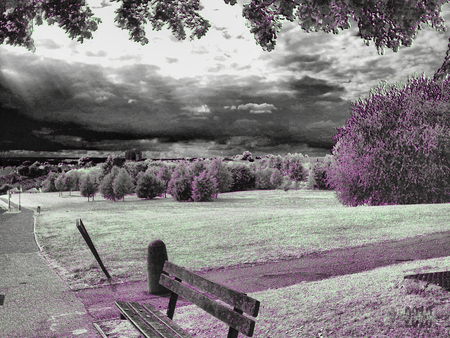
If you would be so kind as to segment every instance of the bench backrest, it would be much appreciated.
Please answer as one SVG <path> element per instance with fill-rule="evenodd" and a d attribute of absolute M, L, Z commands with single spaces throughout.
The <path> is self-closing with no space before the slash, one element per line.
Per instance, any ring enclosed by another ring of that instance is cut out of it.
<path fill-rule="evenodd" d="M 170 262 L 166 261 L 160 279 L 159 283 L 171 291 L 172 293 L 167 316 L 172 319 L 178 295 L 195 304 L 204 310 L 230 326 L 228 337 L 237 337 L 238 331 L 252 338 L 255 324 L 254 320 L 244 315 L 243 312 L 253 317 L 257 317 L 259 310 L 260 302 L 250 297 L 243 293 L 230 289 L 225 286 L 209 280 Z M 214 296 L 234 308 L 232 309 L 216 301 Z"/>

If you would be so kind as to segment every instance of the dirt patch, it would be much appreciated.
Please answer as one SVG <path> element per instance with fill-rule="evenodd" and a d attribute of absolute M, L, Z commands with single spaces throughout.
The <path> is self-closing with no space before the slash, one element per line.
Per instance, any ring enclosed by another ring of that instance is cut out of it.
<path fill-rule="evenodd" d="M 450 256 L 450 231 L 447 231 L 398 241 L 394 241 L 352 248 L 332 250 L 325 252 L 308 255 L 298 259 L 263 264 L 247 265 L 196 272 L 200 275 L 239 291 L 249 293 L 271 289 L 276 289 L 300 283 L 304 281 L 308 282 L 326 279 L 331 277 L 357 273 L 385 266 L 402 263 L 406 261 L 421 260 Z M 114 301 L 132 301 L 149 302 L 163 309 L 167 309 L 168 295 L 162 296 L 148 295 L 147 280 L 96 288 L 84 289 L 75 291 L 95 321 L 118 318 L 120 314 L 114 305 Z M 178 307 L 190 304 L 181 299 Z"/>

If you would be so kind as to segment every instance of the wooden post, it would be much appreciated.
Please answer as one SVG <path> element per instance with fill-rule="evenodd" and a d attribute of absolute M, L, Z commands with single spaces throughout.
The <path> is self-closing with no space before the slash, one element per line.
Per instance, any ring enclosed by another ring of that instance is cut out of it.
<path fill-rule="evenodd" d="M 159 240 L 155 240 L 155 241 L 149 244 L 148 248 L 147 263 L 148 285 L 148 289 L 150 294 L 163 294 L 171 292 L 159 284 L 159 280 L 164 267 L 164 262 L 168 259 L 166 247 L 163 241 Z"/>
<path fill-rule="evenodd" d="M 111 277 L 104 266 L 96 250 L 94 245 L 87 232 L 80 218 L 76 220 L 76 225 L 81 234 L 100 266 L 102 270 L 108 279 L 111 279 Z"/>

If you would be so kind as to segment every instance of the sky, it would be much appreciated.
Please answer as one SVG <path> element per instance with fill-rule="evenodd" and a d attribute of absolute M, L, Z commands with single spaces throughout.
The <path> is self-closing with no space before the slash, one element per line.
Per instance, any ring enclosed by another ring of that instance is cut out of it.
<path fill-rule="evenodd" d="M 356 22 L 351 22 L 352 27 L 336 35 L 319 32 L 304 33 L 297 23 L 285 22 L 274 51 L 267 52 L 257 45 L 242 15 L 242 4 L 249 1 L 241 0 L 233 7 L 220 0 L 202 0 L 204 8 L 200 13 L 213 25 L 202 39 L 179 41 L 166 28 L 154 32 L 149 24 L 146 33 L 150 43 L 144 46 L 129 40 L 129 33 L 114 26 L 116 2 L 102 8 L 100 0 L 87 0 L 93 11 L 102 21 L 92 40 L 85 40 L 82 44 L 72 40 L 57 26 L 35 26 L 33 36 L 36 48 L 35 54 L 22 47 L 0 46 L 0 157 L 22 156 L 69 157 L 123 155 L 126 149 L 139 148 L 147 158 L 208 157 L 237 155 L 249 150 L 254 155 L 300 153 L 311 156 L 329 155 L 334 143 L 332 137 L 350 116 L 350 103 L 362 97 L 384 80 L 390 84 L 400 81 L 404 83 L 415 73 L 431 77 L 443 62 L 450 32 L 439 33 L 427 26 L 418 34 L 411 48 L 402 47 L 397 54 L 386 48 L 385 55 L 378 55 L 375 45 L 366 46 L 363 40 L 355 35 L 358 31 Z M 442 14 L 449 29 L 450 6 L 444 4 Z"/>

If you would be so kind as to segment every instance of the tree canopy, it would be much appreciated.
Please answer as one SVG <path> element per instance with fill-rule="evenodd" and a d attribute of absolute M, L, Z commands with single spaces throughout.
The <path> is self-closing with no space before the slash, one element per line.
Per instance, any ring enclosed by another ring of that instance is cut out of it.
<path fill-rule="evenodd" d="M 243 17 L 247 20 L 247 24 L 257 43 L 266 51 L 271 51 L 275 48 L 277 37 L 285 20 L 292 22 L 296 20 L 305 32 L 320 31 L 337 34 L 342 30 L 350 29 L 350 19 L 356 20 L 359 29 L 358 36 L 363 39 L 368 47 L 373 40 L 379 54 L 384 54 L 385 47 L 397 52 L 400 46 L 409 47 L 424 23 L 439 32 L 446 32 L 445 22 L 441 16 L 441 8 L 448 0 L 251 0 L 243 6 Z M 32 34 L 34 24 L 42 25 L 44 20 L 51 25 L 57 23 L 70 37 L 82 43 L 84 39 L 92 39 L 92 34 L 101 22 L 101 18 L 96 18 L 85 0 L 1 0 L 0 5 L 0 44 L 24 46 L 31 51 L 35 50 Z M 166 24 L 175 37 L 183 41 L 186 37 L 186 29 L 191 30 L 190 39 L 203 37 L 211 26 L 210 22 L 200 15 L 202 7 L 199 0 L 109 0 L 121 4 L 116 11 L 115 23 L 120 28 L 129 31 L 130 40 L 146 45 L 149 41 L 145 34 L 145 25 L 150 22 L 154 30 L 159 30 Z M 450 69 L 450 43 L 444 63 L 436 73 L 434 78 L 439 78 Z M 222 0 L 233 7 L 238 0 Z"/>

